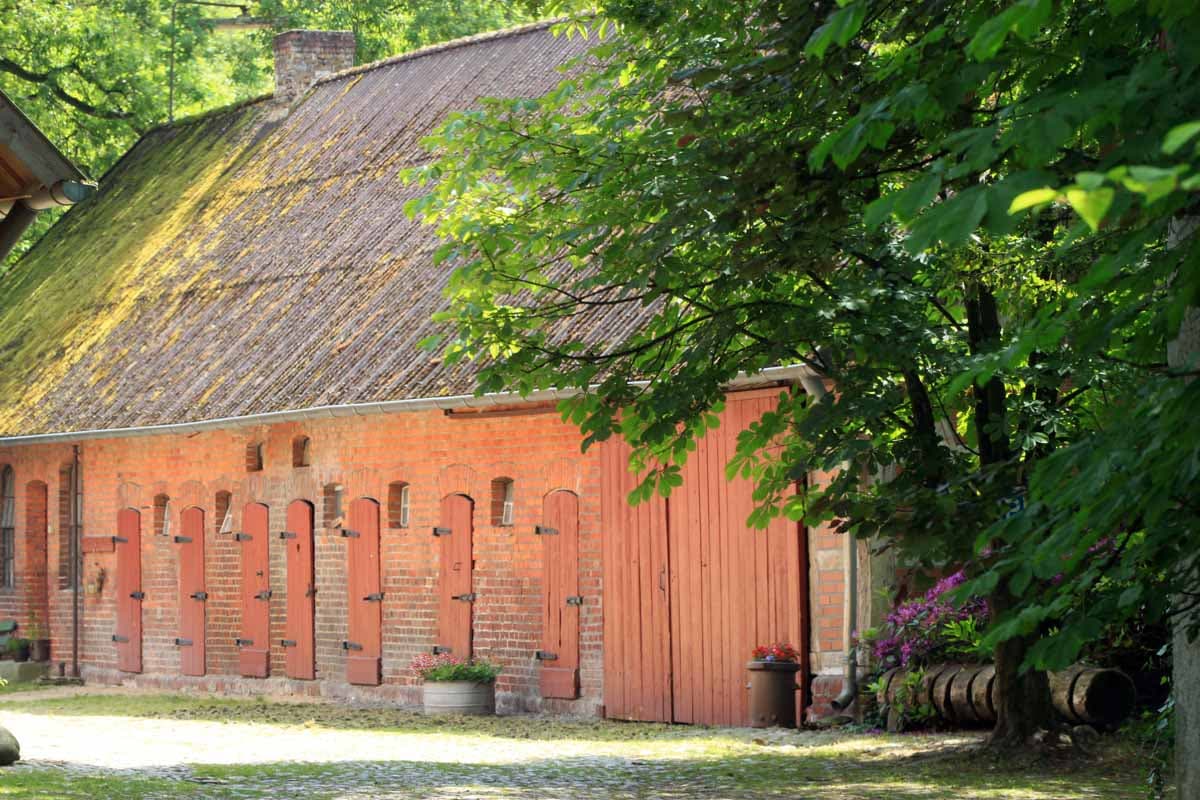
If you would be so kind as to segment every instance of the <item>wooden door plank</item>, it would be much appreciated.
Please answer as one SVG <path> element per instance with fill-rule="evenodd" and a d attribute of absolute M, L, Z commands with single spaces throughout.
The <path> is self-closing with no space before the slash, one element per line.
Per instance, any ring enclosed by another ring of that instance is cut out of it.
<path fill-rule="evenodd" d="M 360 497 L 351 502 L 348 524 L 347 553 L 349 628 L 345 645 L 347 682 L 358 685 L 380 685 L 382 678 L 382 604 L 380 558 L 380 504 L 372 498 Z"/>
<path fill-rule="evenodd" d="M 117 530 L 118 540 L 115 547 L 117 556 L 117 608 L 116 628 L 114 633 L 118 659 L 118 669 L 123 672 L 138 673 L 142 672 L 142 583 L 140 514 L 136 509 L 127 508 L 118 511 Z"/>
<path fill-rule="evenodd" d="M 248 503 L 243 510 L 243 532 L 240 540 L 241 570 L 241 621 L 238 646 L 240 675 L 247 677 L 264 678 L 269 675 L 270 643 L 270 599 L 271 595 L 269 561 L 269 507 L 260 503 Z"/>
<path fill-rule="evenodd" d="M 314 513 L 312 504 L 303 500 L 295 500 L 288 506 L 283 543 L 286 549 L 287 583 L 285 637 L 285 670 L 288 677 L 305 680 L 315 679 L 315 576 L 314 549 Z"/>
<path fill-rule="evenodd" d="M 192 676 L 203 676 L 206 671 L 206 624 L 205 541 L 204 510 L 194 506 L 183 510 L 181 517 L 180 534 L 178 538 L 180 571 L 179 588 L 180 627 L 177 643 L 180 653 L 182 674 Z"/>

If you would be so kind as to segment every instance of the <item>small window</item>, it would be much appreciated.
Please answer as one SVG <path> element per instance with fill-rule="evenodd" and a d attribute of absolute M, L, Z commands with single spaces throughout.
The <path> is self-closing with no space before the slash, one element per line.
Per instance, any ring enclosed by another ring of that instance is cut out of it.
<path fill-rule="evenodd" d="M 404 482 L 394 482 L 389 485 L 388 504 L 388 511 L 389 527 L 396 528 L 409 528 L 410 512 L 410 485 Z"/>
<path fill-rule="evenodd" d="M 325 528 L 336 528 L 341 526 L 343 519 L 343 498 L 344 490 L 342 484 L 325 484 L 323 500 L 323 523 Z"/>
<path fill-rule="evenodd" d="M 492 524 L 498 526 L 513 526 L 514 514 L 514 504 L 515 492 L 513 479 L 504 477 L 495 479 L 491 482 L 492 502 Z"/>
<path fill-rule="evenodd" d="M 227 534 L 232 532 L 232 496 L 230 491 L 218 491 L 215 496 L 214 511 L 214 523 L 217 527 L 217 534 Z"/>
<path fill-rule="evenodd" d="M 260 442 L 255 442 L 247 445 L 246 454 L 246 471 L 251 472 L 262 471 L 264 467 L 264 445 Z"/>
<path fill-rule="evenodd" d="M 170 536 L 170 508 L 168 495 L 164 494 L 159 494 L 154 497 L 153 518 L 154 534 L 161 536 Z"/>
<path fill-rule="evenodd" d="M 311 466 L 311 456 L 310 449 L 311 441 L 309 437 L 305 436 L 297 436 L 293 441 L 293 468 L 306 467 Z"/>
<path fill-rule="evenodd" d="M 15 482 L 12 466 L 5 466 L 0 473 L 0 587 L 13 587 L 15 583 Z"/>

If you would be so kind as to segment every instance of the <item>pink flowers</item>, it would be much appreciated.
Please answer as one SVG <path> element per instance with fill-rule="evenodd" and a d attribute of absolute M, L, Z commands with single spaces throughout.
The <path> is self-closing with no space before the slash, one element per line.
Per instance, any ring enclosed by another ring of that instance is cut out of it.
<path fill-rule="evenodd" d="M 423 678 L 429 673 L 440 668 L 454 666 L 462 664 L 463 660 L 448 653 L 421 653 L 412 659 L 410 667 Z"/>
<path fill-rule="evenodd" d="M 792 663 L 798 661 L 799 655 L 795 648 L 785 643 L 776 643 L 769 645 L 761 645 L 754 648 L 752 652 L 752 659 L 758 661 Z"/>
<path fill-rule="evenodd" d="M 981 598 L 971 598 L 960 606 L 953 605 L 944 596 L 966 581 L 965 573 L 961 570 L 940 580 L 922 596 L 899 605 L 887 617 L 883 629 L 874 638 L 872 649 L 873 655 L 884 667 L 907 666 L 911 663 L 927 664 L 947 656 L 955 644 L 948 632 L 958 623 L 971 621 L 975 631 L 987 624 L 988 607 Z"/>

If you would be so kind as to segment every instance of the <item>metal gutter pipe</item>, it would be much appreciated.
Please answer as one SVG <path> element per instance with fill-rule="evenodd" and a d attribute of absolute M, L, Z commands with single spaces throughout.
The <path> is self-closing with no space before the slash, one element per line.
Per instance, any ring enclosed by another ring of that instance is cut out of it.
<path fill-rule="evenodd" d="M 576 389 L 546 389 L 523 395 L 513 392 L 461 395 L 321 406 L 180 423 L 0 437 L 0 446 L 14 446 L 180 433 L 187 434 L 225 428 L 412 411 L 468 408 L 483 409 L 506 405 L 562 400 L 580 394 Z M 782 381 L 801 380 L 816 376 L 805 364 L 766 368 L 752 375 L 739 375 L 727 384 L 728 389 L 750 388 Z M 647 386 L 648 382 L 634 382 L 633 386 Z"/>

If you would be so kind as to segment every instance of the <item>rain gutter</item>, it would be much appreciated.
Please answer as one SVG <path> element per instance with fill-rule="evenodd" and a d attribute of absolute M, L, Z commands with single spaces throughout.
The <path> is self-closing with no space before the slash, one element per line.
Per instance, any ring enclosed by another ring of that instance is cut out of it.
<path fill-rule="evenodd" d="M 460 395 L 320 406 L 180 423 L 0 437 L 0 446 L 12 446 L 76 442 L 86 440 L 126 438 L 142 436 L 176 434 L 191 434 L 226 428 L 430 410 L 485 409 L 522 403 L 535 403 L 561 400 L 580 394 L 576 389 L 546 389 L 523 395 L 514 392 Z M 764 369 L 752 375 L 739 375 L 727 384 L 727 389 L 738 389 L 769 385 L 778 382 L 802 380 L 815 377 L 816 373 L 803 364 Z M 634 382 L 635 386 L 646 386 L 648 382 Z"/>

